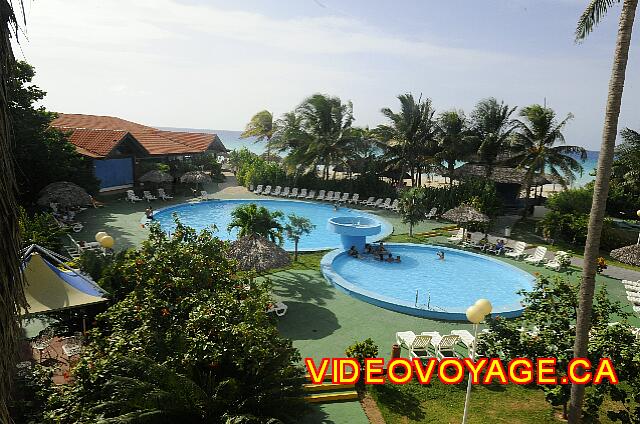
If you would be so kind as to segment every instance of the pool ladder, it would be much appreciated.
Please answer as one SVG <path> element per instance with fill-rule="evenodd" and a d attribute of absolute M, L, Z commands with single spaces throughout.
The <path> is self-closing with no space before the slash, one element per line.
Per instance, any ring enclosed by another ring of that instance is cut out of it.
<path fill-rule="evenodd" d="M 419 298 L 419 290 L 416 290 L 416 293 L 414 306 L 418 308 L 430 310 L 439 310 L 443 312 L 447 311 L 443 308 L 439 307 L 435 305 L 432 306 L 430 302 L 430 292 L 431 291 L 427 290 L 427 303 L 425 304 L 420 305 L 418 302 Z"/>

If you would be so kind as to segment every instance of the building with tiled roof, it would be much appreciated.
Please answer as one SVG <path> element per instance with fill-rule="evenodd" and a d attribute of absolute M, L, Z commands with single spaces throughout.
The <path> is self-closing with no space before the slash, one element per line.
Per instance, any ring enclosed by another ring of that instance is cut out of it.
<path fill-rule="evenodd" d="M 110 190 L 131 187 L 135 180 L 135 164 L 141 159 L 182 159 L 209 152 L 216 154 L 228 151 L 216 134 L 166 131 L 122 119 L 117 117 L 79 114 L 60 114 L 52 121 L 51 126 L 68 134 L 69 140 L 79 153 L 94 160 L 95 175 L 101 182 L 101 190 Z"/>

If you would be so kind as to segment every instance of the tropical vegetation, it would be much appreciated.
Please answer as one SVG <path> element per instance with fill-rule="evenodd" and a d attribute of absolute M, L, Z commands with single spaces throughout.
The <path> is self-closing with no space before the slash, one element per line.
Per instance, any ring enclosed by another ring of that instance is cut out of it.
<path fill-rule="evenodd" d="M 618 124 L 631 38 L 638 0 L 592 0 L 578 21 L 576 32 L 576 40 L 584 40 L 600 22 L 614 3 L 622 3 L 617 36 L 613 59 L 613 66 L 610 81 L 604 120 L 602 140 L 595 183 L 584 254 L 584 266 L 582 272 L 582 283 L 580 288 L 579 303 L 574 350 L 575 357 L 583 357 L 588 352 L 589 335 L 595 286 L 596 262 L 599 255 L 601 230 L 603 225 L 613 161 Z M 584 385 L 572 385 L 569 418 L 569 423 L 577 423 L 581 421 L 585 390 Z"/>
<path fill-rule="evenodd" d="M 270 211 L 265 207 L 253 203 L 237 206 L 231 213 L 233 219 L 227 227 L 228 231 L 238 228 L 238 237 L 253 236 L 261 236 L 268 239 L 273 242 L 282 243 L 283 239 L 282 235 L 283 227 L 279 220 L 285 215 L 280 211 Z"/>
<path fill-rule="evenodd" d="M 284 232 L 287 238 L 294 242 L 294 261 L 297 261 L 298 257 L 298 245 L 301 237 L 310 233 L 315 227 L 308 218 L 291 213 L 287 216 L 288 220 L 284 227 Z"/>
<path fill-rule="evenodd" d="M 149 239 L 138 249 L 125 252 L 104 271 L 105 279 L 117 278 L 122 285 L 118 300 L 96 319 L 96 326 L 90 333 L 89 342 L 79 362 L 73 369 L 72 382 L 56 391 L 49 398 L 42 417 L 45 423 L 91 423 L 106 419 L 110 422 L 176 422 L 200 423 L 245 418 L 264 423 L 273 418 L 290 422 L 305 408 L 300 399 L 303 377 L 299 354 L 279 332 L 272 318 L 265 312 L 271 301 L 268 284 L 256 284 L 249 275 L 239 273 L 226 253 L 229 244 L 218 239 L 208 230 L 198 233 L 176 221 L 176 231 L 169 237 L 156 225 L 151 227 Z"/>

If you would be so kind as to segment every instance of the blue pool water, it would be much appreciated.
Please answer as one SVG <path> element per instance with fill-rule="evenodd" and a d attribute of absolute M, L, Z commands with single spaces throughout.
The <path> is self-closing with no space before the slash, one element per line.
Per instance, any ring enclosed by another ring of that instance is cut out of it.
<path fill-rule="evenodd" d="M 176 227 L 172 217 L 173 213 L 177 214 L 182 223 L 200 231 L 215 224 L 219 230 L 214 234 L 223 240 L 236 240 L 237 230 L 227 232 L 227 226 L 232 221 L 231 213 L 237 206 L 249 203 L 255 203 L 265 207 L 271 211 L 282 211 L 285 216 L 283 224 L 287 221 L 286 216 L 291 213 L 309 218 L 316 227 L 310 234 L 302 237 L 299 243 L 299 250 L 308 251 L 332 249 L 340 246 L 340 236 L 327 230 L 327 223 L 330 218 L 337 216 L 367 216 L 380 222 L 383 228 L 380 234 L 371 238 L 371 240 L 377 240 L 385 237 L 391 233 L 392 226 L 382 219 L 363 211 L 340 207 L 337 212 L 331 204 L 288 200 L 270 200 L 257 199 L 253 200 L 217 200 L 177 205 L 159 210 L 153 215 L 164 231 L 172 232 Z M 294 248 L 293 242 L 285 238 L 283 247 L 291 252 Z"/>
<path fill-rule="evenodd" d="M 517 315 L 522 308 L 520 304 L 521 297 L 517 292 L 523 289 L 530 290 L 534 280 L 533 276 L 511 265 L 493 258 L 469 252 L 435 246 L 408 244 L 394 244 L 387 247 L 392 254 L 401 256 L 402 263 L 381 263 L 368 254 L 362 259 L 352 258 L 341 252 L 333 252 L 325 256 L 322 267 L 323 272 L 328 279 L 351 294 L 366 301 L 388 308 L 415 315 L 446 319 L 456 315 L 455 319 L 464 319 L 464 311 L 479 298 L 488 298 L 494 306 L 494 312 L 509 316 Z M 441 250 L 445 252 L 445 260 L 439 260 L 436 253 Z M 418 292 L 418 301 L 416 305 L 416 292 Z"/>

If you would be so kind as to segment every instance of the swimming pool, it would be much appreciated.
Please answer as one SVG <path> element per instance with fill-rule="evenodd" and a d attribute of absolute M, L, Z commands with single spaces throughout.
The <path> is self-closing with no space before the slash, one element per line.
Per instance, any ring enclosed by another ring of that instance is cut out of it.
<path fill-rule="evenodd" d="M 380 262 L 368 255 L 361 259 L 352 258 L 342 251 L 333 251 L 324 256 L 321 263 L 322 272 L 329 281 L 352 296 L 382 307 L 411 315 L 437 319 L 466 320 L 465 310 L 479 298 L 487 298 L 493 303 L 493 314 L 508 317 L 520 316 L 523 308 L 520 303 L 521 297 L 517 292 L 522 289 L 531 290 L 534 277 L 518 268 L 497 259 L 470 252 L 437 246 L 413 244 L 388 244 L 387 249 L 395 256 L 401 256 L 401 263 Z M 437 256 L 438 251 L 445 252 L 445 260 L 439 260 Z"/>
<path fill-rule="evenodd" d="M 253 199 L 240 199 L 236 200 L 215 200 L 181 204 L 161 209 L 154 213 L 154 217 L 159 223 L 164 231 L 172 232 L 176 227 L 172 217 L 173 213 L 177 214 L 182 223 L 200 231 L 214 224 L 219 228 L 215 235 L 224 240 L 236 240 L 237 230 L 227 232 L 227 227 L 231 220 L 231 211 L 242 204 L 255 203 L 272 211 L 282 211 L 285 217 L 282 221 L 286 223 L 286 216 L 291 213 L 306 217 L 316 226 L 309 235 L 305 235 L 299 241 L 299 251 L 311 251 L 332 249 L 340 246 L 340 235 L 330 232 L 327 228 L 327 223 L 330 218 L 338 216 L 346 216 L 350 217 L 363 216 L 373 219 L 382 224 L 382 230 L 380 234 L 373 236 L 370 240 L 379 240 L 391 234 L 392 226 L 387 222 L 379 217 L 360 210 L 356 210 L 341 206 L 337 212 L 331 204 L 289 200 Z M 285 238 L 283 248 L 290 251 L 294 249 L 293 242 Z"/>

